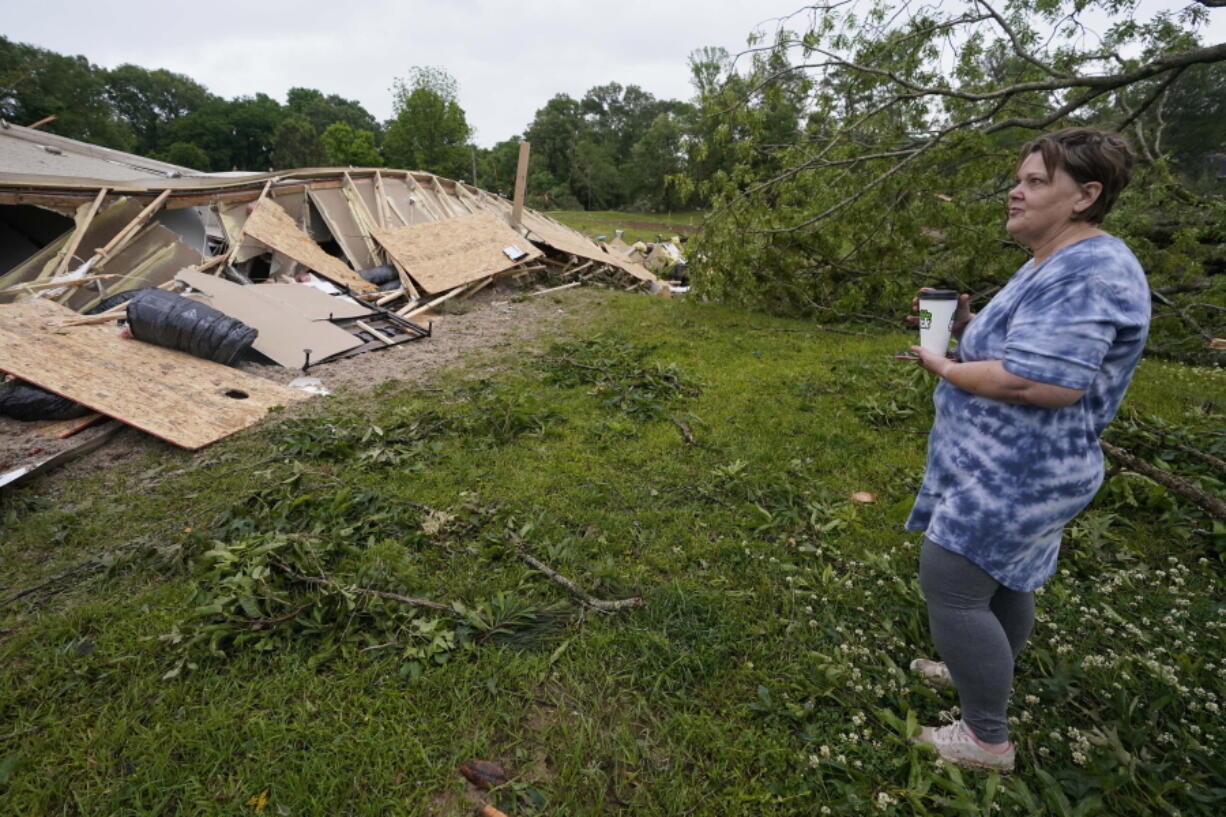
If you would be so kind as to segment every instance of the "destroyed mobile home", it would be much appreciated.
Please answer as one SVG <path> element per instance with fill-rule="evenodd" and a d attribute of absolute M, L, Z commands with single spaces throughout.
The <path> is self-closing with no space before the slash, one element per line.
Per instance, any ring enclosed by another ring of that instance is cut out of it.
<path fill-rule="evenodd" d="M 0 414 L 28 421 L 45 440 L 65 438 L 92 426 L 71 448 L 15 467 L 0 463 L 0 486 L 13 483 L 99 445 L 125 424 L 182 447 L 195 450 L 257 422 L 271 409 L 311 395 L 231 366 L 244 356 L 307 373 L 314 364 L 431 338 L 430 311 L 452 298 L 467 298 L 497 278 L 551 272 L 571 287 L 597 276 L 625 287 L 660 290 L 661 284 L 638 257 L 654 266 L 660 261 L 621 242 L 597 243 L 522 204 L 522 185 L 514 203 L 467 184 L 421 172 L 347 168 L 314 168 L 271 173 L 208 174 L 0 122 Z"/>

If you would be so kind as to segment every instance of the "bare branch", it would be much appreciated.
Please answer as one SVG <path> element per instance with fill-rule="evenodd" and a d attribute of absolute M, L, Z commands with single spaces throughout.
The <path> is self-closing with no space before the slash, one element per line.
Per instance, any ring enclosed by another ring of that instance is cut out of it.
<path fill-rule="evenodd" d="M 1113 74 L 1058 77 L 1047 80 L 1016 83 L 981 93 L 962 91 L 942 86 L 922 86 L 900 77 L 892 72 L 852 62 L 832 53 L 819 50 L 815 51 L 852 70 L 886 78 L 920 96 L 940 96 L 972 101 L 986 101 L 1011 97 L 1031 91 L 1049 91 L 1076 88 L 1094 88 L 1113 90 L 1179 68 L 1201 63 L 1211 63 L 1226 60 L 1226 42 L 1216 45 L 1191 49 L 1174 54 L 1162 56 L 1134 69 Z"/>
<path fill-rule="evenodd" d="M 645 602 L 641 597 L 634 597 L 612 601 L 598 599 L 592 596 L 576 583 L 541 562 L 521 548 L 516 548 L 516 554 L 524 562 L 548 578 L 564 587 L 573 594 L 584 604 L 596 610 L 609 613 L 621 610 L 643 606 Z"/>
<path fill-rule="evenodd" d="M 1205 330 L 1190 314 L 1163 294 L 1157 290 L 1151 289 L 1151 293 L 1152 297 L 1172 309 L 1184 324 L 1186 326 L 1206 340 L 1213 340 L 1213 335 Z"/>
<path fill-rule="evenodd" d="M 1170 72 L 1153 90 L 1135 110 L 1130 111 L 1128 117 L 1115 127 L 1115 131 L 1123 131 L 1135 121 L 1156 101 L 1160 98 L 1174 81 L 1186 70 L 1188 66 L 1182 66 Z"/>
<path fill-rule="evenodd" d="M 1023 48 L 1016 34 L 1000 14 L 984 0 L 975 0 L 978 4 L 984 7 L 1008 37 L 1013 47 L 1014 52 L 1021 58 L 1053 77 L 1069 78 L 1069 74 L 1058 71 L 1040 60 Z"/>
<path fill-rule="evenodd" d="M 791 227 L 756 232 L 774 234 L 794 232 L 822 220 L 852 204 L 902 170 L 920 156 L 934 148 L 938 144 L 950 133 L 964 129 L 989 119 L 996 114 L 1005 103 L 1002 99 L 991 111 L 976 117 L 956 123 L 940 131 L 926 142 L 900 161 L 852 194 L 813 217 Z"/>
<path fill-rule="evenodd" d="M 1226 501 L 1205 492 L 1183 479 L 1162 469 L 1156 467 L 1105 441 L 1100 441 L 1100 445 L 1105 453 L 1114 461 L 1126 468 L 1149 478 L 1196 504 L 1216 519 L 1226 521 Z"/>

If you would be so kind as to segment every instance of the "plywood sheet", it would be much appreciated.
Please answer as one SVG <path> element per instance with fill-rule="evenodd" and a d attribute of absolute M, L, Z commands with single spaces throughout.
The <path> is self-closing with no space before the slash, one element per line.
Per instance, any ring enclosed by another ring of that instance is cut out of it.
<path fill-rule="evenodd" d="M 299 368 L 307 363 L 306 349 L 310 349 L 310 361 L 318 361 L 362 345 L 362 341 L 346 331 L 328 322 L 309 319 L 282 302 L 263 295 L 264 285 L 243 286 L 208 274 L 190 270 L 179 273 L 178 279 L 208 296 L 206 304 L 258 330 L 258 335 L 253 345 L 254 349 L 287 368 Z M 334 299 L 316 291 L 323 298 Z"/>
<path fill-rule="evenodd" d="M 275 250 L 295 260 L 333 282 L 359 292 L 371 291 L 377 288 L 356 274 L 340 260 L 326 253 L 313 241 L 302 232 L 284 210 L 275 202 L 267 198 L 261 201 L 246 223 L 246 233 Z"/>
<path fill-rule="evenodd" d="M 262 296 L 280 302 L 302 316 L 314 321 L 365 317 L 374 314 L 375 310 L 344 296 L 333 296 L 306 284 L 292 283 L 260 283 L 256 292 Z"/>
<path fill-rule="evenodd" d="M 651 282 L 659 280 L 642 265 L 612 253 L 606 253 L 593 241 L 573 230 L 538 213 L 525 209 L 523 215 L 523 224 L 537 239 L 563 252 L 613 266 L 621 269 L 641 281 Z"/>
<path fill-rule="evenodd" d="M 441 220 L 430 224 L 410 225 L 374 232 L 375 238 L 420 285 L 428 293 L 438 293 L 491 275 L 521 263 L 541 257 L 542 253 L 493 214 L 481 213 Z M 511 244 L 527 254 L 513 261 L 502 250 Z"/>
<path fill-rule="evenodd" d="M 57 327 L 61 323 L 80 316 L 65 307 L 43 300 L 0 305 L 0 369 L 184 448 L 197 449 L 260 421 L 272 407 L 307 398 L 307 394 L 231 368 L 139 341 L 120 337 L 112 325 Z"/>
<path fill-rule="evenodd" d="M 310 189 L 309 195 L 339 245 L 355 269 L 366 269 L 378 265 L 371 255 L 362 231 L 353 215 L 343 191 L 337 188 L 330 189 Z"/>
<path fill-rule="evenodd" d="M 243 227 L 248 218 L 248 209 L 252 204 L 251 200 L 237 202 L 220 202 L 217 207 L 217 212 L 230 247 L 242 236 L 242 245 L 232 261 L 236 263 L 242 263 L 266 252 L 266 247 L 254 239 L 243 234 Z"/>

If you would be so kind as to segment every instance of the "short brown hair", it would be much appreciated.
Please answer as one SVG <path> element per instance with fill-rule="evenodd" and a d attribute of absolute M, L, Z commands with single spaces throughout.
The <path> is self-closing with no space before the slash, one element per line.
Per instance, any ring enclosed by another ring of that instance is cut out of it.
<path fill-rule="evenodd" d="M 1095 225 L 1101 224 L 1122 191 L 1129 183 L 1135 159 L 1132 149 L 1122 134 L 1088 128 L 1069 128 L 1044 135 L 1026 144 L 1021 150 L 1019 163 L 1035 152 L 1040 152 L 1049 174 L 1063 168 L 1078 184 L 1100 182 L 1103 190 L 1093 204 L 1084 211 L 1073 216 L 1073 220 L 1086 221 Z"/>

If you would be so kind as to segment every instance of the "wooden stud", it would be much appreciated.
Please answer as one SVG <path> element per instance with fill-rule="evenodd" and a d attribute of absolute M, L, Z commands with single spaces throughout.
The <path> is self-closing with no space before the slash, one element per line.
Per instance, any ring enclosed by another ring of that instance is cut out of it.
<path fill-rule="evenodd" d="M 373 336 L 388 346 L 395 345 L 395 342 L 388 338 L 383 333 L 378 331 L 365 322 L 359 319 L 360 320 L 355 320 L 355 325 Z"/>
<path fill-rule="evenodd" d="M 522 225 L 522 217 L 529 161 L 530 143 L 526 141 L 520 143 L 513 200 L 513 207 L 511 219 L 511 226 L 518 230 Z"/>
<path fill-rule="evenodd" d="M 345 185 L 341 188 L 355 222 L 360 230 L 370 256 L 376 262 L 385 257 L 381 249 L 371 235 L 371 230 L 376 227 L 375 218 L 370 211 L 359 190 L 346 170 L 343 175 Z"/>
<path fill-rule="evenodd" d="M 196 267 L 197 272 L 204 272 L 210 270 L 215 267 L 222 264 L 227 259 L 227 254 L 221 254 L 210 259 L 206 262 Z"/>
<path fill-rule="evenodd" d="M 533 297 L 575 287 L 580 286 L 585 282 L 582 281 L 577 281 L 567 284 L 534 292 L 528 294 L 528 297 Z"/>
<path fill-rule="evenodd" d="M 170 194 L 171 190 L 167 188 L 139 213 L 104 246 L 95 250 L 93 257 L 95 268 L 102 266 L 127 245 L 135 235 L 138 230 L 165 202 Z"/>
<path fill-rule="evenodd" d="M 491 283 L 495 278 L 491 276 L 482 280 L 466 293 L 460 297 L 461 302 L 467 300 Z"/>
<path fill-rule="evenodd" d="M 84 276 L 76 279 L 64 281 L 50 281 L 42 283 L 27 283 L 6 289 L 0 290 L 0 296 L 14 295 L 64 287 L 76 287 L 89 283 L 118 276 L 116 273 Z"/>
<path fill-rule="evenodd" d="M 65 273 L 75 254 L 77 249 L 99 208 L 109 191 L 109 188 L 101 188 L 62 252 L 63 254 L 55 271 L 50 277 L 56 279 Z"/>
<path fill-rule="evenodd" d="M 374 180 L 375 196 L 378 213 L 378 226 L 385 229 L 388 225 L 388 204 L 387 195 L 383 183 L 382 177 L 380 172 L 376 171 L 374 175 Z"/>
<path fill-rule="evenodd" d="M 104 312 L 76 319 L 60 322 L 54 325 L 57 328 L 63 328 L 75 326 L 91 325 L 105 323 L 112 321 L 122 320 L 126 318 L 127 304 L 126 302 Z"/>
<path fill-rule="evenodd" d="M 466 289 L 468 285 L 464 285 L 456 288 L 445 294 L 423 305 L 415 307 L 411 304 L 400 311 L 396 314 L 406 318 L 411 318 L 436 306 L 460 294 Z"/>
<path fill-rule="evenodd" d="M 414 199 L 414 204 L 422 209 L 428 216 L 434 220 L 438 220 L 439 216 L 434 213 L 432 208 L 424 198 L 422 192 L 422 187 L 410 171 L 405 171 L 404 178 L 406 185 L 411 192 L 416 191 L 417 195 Z"/>
<path fill-rule="evenodd" d="M 437 176 L 431 176 L 431 188 L 437 195 L 441 205 L 447 212 L 447 217 L 453 217 L 460 214 L 455 211 L 455 207 L 449 200 L 450 196 L 446 192 Z"/>

